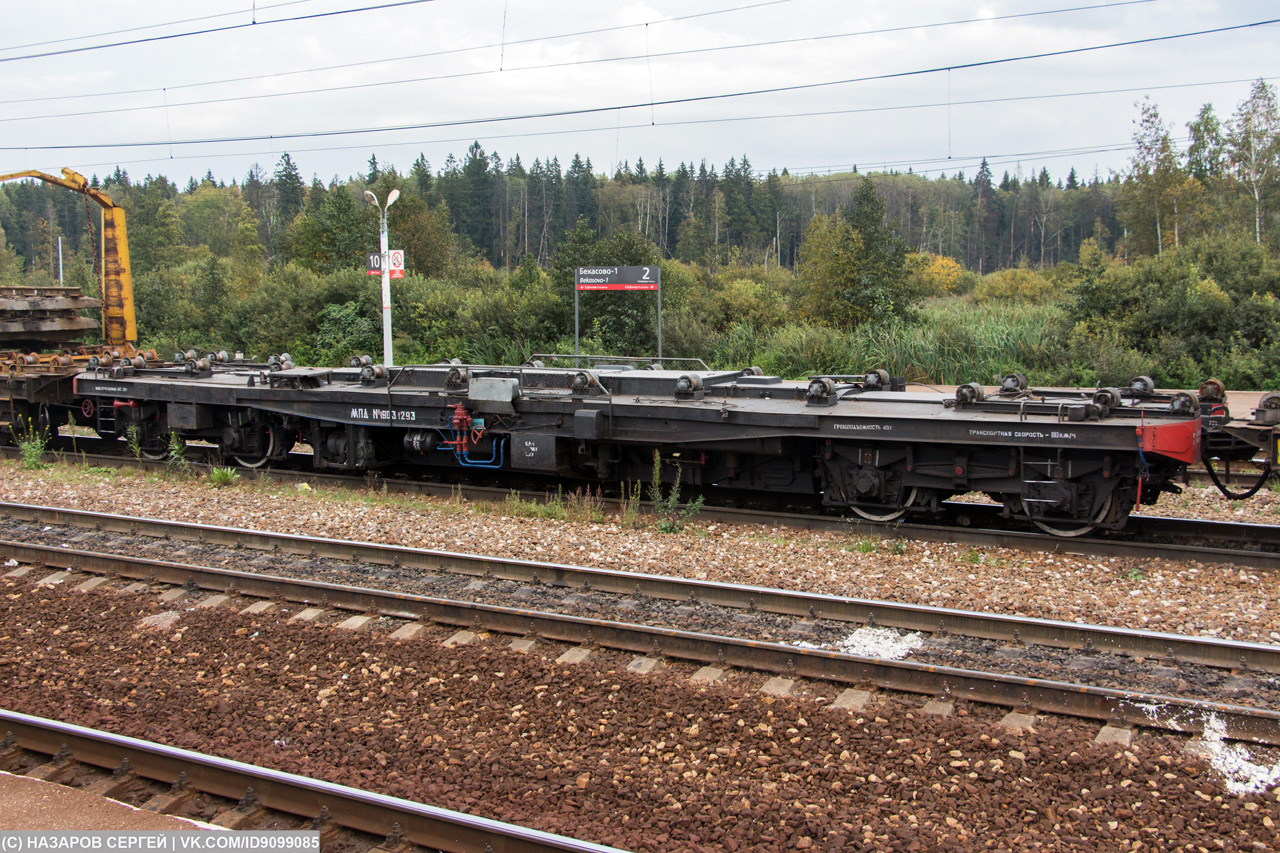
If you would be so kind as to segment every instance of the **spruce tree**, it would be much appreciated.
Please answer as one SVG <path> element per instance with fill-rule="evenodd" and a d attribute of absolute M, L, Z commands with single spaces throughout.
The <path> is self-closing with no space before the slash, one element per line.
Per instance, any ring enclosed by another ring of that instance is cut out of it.
<path fill-rule="evenodd" d="M 276 217 L 281 226 L 286 227 L 302 210 L 305 202 L 306 188 L 298 168 L 288 153 L 283 153 L 273 177 L 276 191 Z"/>

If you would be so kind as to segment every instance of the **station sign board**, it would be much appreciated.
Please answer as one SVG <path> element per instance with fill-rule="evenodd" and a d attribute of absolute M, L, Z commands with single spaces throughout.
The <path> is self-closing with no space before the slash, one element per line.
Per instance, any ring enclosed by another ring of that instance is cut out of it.
<path fill-rule="evenodd" d="M 656 266 L 617 266 L 615 267 L 580 267 L 575 269 L 575 285 L 577 291 L 638 291 L 660 290 L 660 268 Z"/>

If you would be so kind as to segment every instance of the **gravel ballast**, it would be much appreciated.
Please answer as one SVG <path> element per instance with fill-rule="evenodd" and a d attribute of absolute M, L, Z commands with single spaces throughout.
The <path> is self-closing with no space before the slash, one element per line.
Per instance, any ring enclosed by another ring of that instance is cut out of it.
<path fill-rule="evenodd" d="M 1244 772 L 1255 792 L 1233 793 L 1240 777 L 1183 753 L 1180 740 L 1141 735 L 1130 748 L 1094 746 L 1095 725 L 1046 719 L 1031 733 L 1000 729 L 998 709 L 960 706 L 954 718 L 927 716 L 907 701 L 879 700 L 858 716 L 826 707 L 833 693 L 799 699 L 762 697 L 744 675 L 721 685 L 691 687 L 679 666 L 645 677 L 626 671 L 628 658 L 603 653 L 576 667 L 556 666 L 555 653 L 515 656 L 498 638 L 446 651 L 443 628 L 410 643 L 286 622 L 287 613 L 253 617 L 182 609 L 176 626 L 155 632 L 139 625 L 161 609 L 151 598 L 36 590 L 25 580 L 3 589 L 0 698 L 7 707 L 219 754 L 636 850 L 810 849 L 993 850 L 1275 849 L 1279 812 L 1271 761 Z M 923 543 L 855 542 L 834 534 L 727 525 L 691 526 L 681 535 L 631 529 L 612 520 L 578 521 L 519 517 L 441 500 L 245 484 L 216 490 L 204 480 L 60 467 L 32 473 L 3 460 L 1 500 L 535 559 L 1269 642 L 1280 640 L 1274 576 L 1247 570 L 1155 560 L 1108 560 Z"/>
<path fill-rule="evenodd" d="M 13 710 L 56 718 L 635 850 L 994 850 L 1273 849 L 1280 804 L 1272 793 L 1232 794 L 1205 762 L 1184 755 L 1177 739 L 1142 737 L 1129 748 L 1093 745 L 1094 727 L 1066 720 L 1044 720 L 1033 733 L 1002 730 L 997 709 L 962 707 L 954 718 L 937 718 L 901 701 L 881 701 L 857 716 L 819 703 L 748 694 L 740 681 L 695 688 L 677 666 L 643 677 L 626 670 L 627 658 L 602 652 L 583 665 L 555 665 L 554 654 L 513 654 L 498 637 L 446 650 L 439 628 L 409 643 L 288 621 L 288 610 L 254 617 L 191 609 L 167 612 L 155 597 L 41 588 L 23 580 L 4 582 L 0 699 Z"/>
<path fill-rule="evenodd" d="M 86 470 L 67 465 L 30 473 L 13 460 L 0 460 L 0 500 L 500 556 L 1002 613 L 1270 643 L 1280 642 L 1280 577 L 1256 570 L 1158 559 L 1102 558 L 958 545 L 853 538 L 837 533 L 730 524 L 689 525 L 682 534 L 660 534 L 653 525 L 634 530 L 612 519 L 580 521 L 512 516 L 501 505 L 460 503 L 426 497 L 255 484 L 215 489 L 202 478 L 167 478 L 131 471 Z M 1190 489 L 1163 508 L 1203 517 L 1263 521 L 1280 518 L 1269 490 L 1237 510 L 1208 490 Z"/>

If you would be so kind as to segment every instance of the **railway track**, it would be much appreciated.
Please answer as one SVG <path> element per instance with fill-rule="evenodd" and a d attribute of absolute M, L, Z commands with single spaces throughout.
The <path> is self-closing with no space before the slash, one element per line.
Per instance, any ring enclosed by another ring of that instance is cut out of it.
<path fill-rule="evenodd" d="M 1280 646 L 1118 628 L 811 593 L 535 561 L 207 525 L 58 508 L 0 503 L 0 515 L 15 520 L 194 543 L 206 546 L 298 555 L 425 573 L 445 572 L 473 578 L 546 585 L 564 589 L 728 608 L 736 611 L 769 613 L 811 620 L 828 620 L 990 640 L 1167 659 L 1222 668 L 1244 668 L 1280 674 Z M 67 548 L 0 542 L 18 559 L 44 560 L 46 565 L 87 568 L 109 556 L 76 552 Z M 102 562 L 104 568 L 117 572 L 123 564 Z"/>
<path fill-rule="evenodd" d="M 855 535 L 1106 557 L 1133 557 L 1220 563 L 1272 571 L 1280 568 L 1280 526 L 1132 515 L 1125 530 L 1115 533 L 1068 538 L 1008 527 L 1000 517 L 1000 508 L 990 504 L 952 501 L 945 504 L 944 523 L 931 524 L 901 521 L 884 523 L 804 512 L 704 506 L 697 517 L 705 522 L 751 524 L 846 532 Z M 442 483 L 406 479 L 318 473 L 303 467 L 246 469 L 242 475 L 282 482 L 364 489 L 372 487 L 392 493 L 419 494 L 500 502 L 515 490 L 511 488 Z M 167 470 L 165 461 L 133 458 L 116 454 L 92 453 L 74 450 L 75 458 L 87 465 Z M 532 489 L 519 493 L 523 499 L 541 500 L 550 493 L 545 489 Z M 203 447 L 193 446 L 195 464 L 215 464 L 214 456 L 202 461 Z M 87 443 L 94 448 L 118 443 L 94 439 Z M 601 497 L 603 505 L 616 509 L 618 502 Z M 16 454 L 13 448 L 0 448 L 3 453 Z M 53 454 L 50 459 L 66 459 L 65 454 Z"/>
<path fill-rule="evenodd" d="M 151 537 L 195 544 L 193 549 L 228 550 L 241 564 L 286 554 L 302 557 L 312 575 L 326 559 L 347 567 L 347 579 L 409 577 L 422 580 L 455 574 L 471 600 L 265 574 L 81 550 L 61 544 L 1 543 L 0 551 L 20 562 L 160 583 L 221 594 L 291 601 L 309 606 L 594 646 L 845 684 L 875 685 L 890 689 L 1190 733 L 1201 731 L 1211 718 L 1225 725 L 1229 738 L 1280 745 L 1280 712 L 1222 700 L 1237 695 L 1267 698 L 1280 684 L 1270 673 L 1280 672 L 1280 648 L 1272 646 L 764 589 L 556 565 L 70 511 L 8 505 L 2 512 L 38 527 L 64 525 L 85 537 Z M 818 648 L 812 640 L 847 632 L 851 624 L 933 632 L 936 645 L 986 643 L 986 649 L 945 649 L 985 663 L 1004 657 L 1003 670 L 986 671 L 931 661 L 877 659 Z M 1217 670 L 1215 698 L 1161 695 L 1142 686 L 1200 681 L 1198 666 Z M 1020 675 L 1047 649 L 1065 651 L 1057 671 L 1119 686 L 1102 686 Z M 761 642 L 761 620 L 784 616 L 798 635 L 787 642 Z M 593 617 L 533 608 L 554 601 L 607 612 Z M 648 614 L 653 601 L 663 602 L 664 623 L 638 624 L 626 615 Z M 717 625 L 718 633 L 680 629 L 680 624 Z M 476 601 L 502 591 L 506 604 Z M 68 577 L 66 572 L 42 580 L 52 584 Z"/>
<path fill-rule="evenodd" d="M 238 808 L 229 809 L 219 823 L 230 828 L 252 828 L 248 819 L 265 808 L 304 820 L 298 828 L 315 828 L 325 835 L 339 828 L 386 837 L 385 846 L 392 849 L 404 842 L 460 853 L 491 853 L 496 850 L 517 850 L 535 853 L 619 853 L 613 848 L 275 770 L 62 722 L 0 709 L 0 729 L 7 734 L 0 746 L 0 760 L 6 767 L 18 763 L 24 750 L 54 757 L 46 765 L 55 765 L 57 775 L 74 776 L 74 763 L 120 772 L 114 786 L 125 787 L 134 779 L 146 779 L 173 786 L 174 801 L 201 793 L 241 803 Z"/>

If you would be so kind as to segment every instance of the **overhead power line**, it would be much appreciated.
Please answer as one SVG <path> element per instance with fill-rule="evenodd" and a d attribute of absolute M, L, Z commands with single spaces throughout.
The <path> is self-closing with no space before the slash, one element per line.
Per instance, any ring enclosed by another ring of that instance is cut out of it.
<path fill-rule="evenodd" d="M 750 115 L 660 122 L 655 125 L 648 122 L 619 125 L 614 124 L 543 131 L 498 134 L 485 137 L 487 141 L 533 139 L 555 136 L 580 136 L 597 133 L 615 133 L 619 130 L 646 130 L 655 127 L 673 127 L 721 123 L 762 121 L 937 108 L 946 107 L 944 102 L 834 110 Z M 1033 157 L 1048 159 L 1115 152 L 1133 148 L 1133 143 L 998 154 L 928 158 L 896 161 L 868 157 L 858 160 L 865 165 L 893 168 L 911 167 L 919 174 L 947 172 L 975 165 L 985 156 L 991 166 L 1004 165 Z M 975 105 L 1081 97 L 1248 83 L 1257 78 L 1240 79 L 1020 96 L 1013 96 L 952 102 L 952 106 Z M 82 164 L 84 169 L 148 163 L 269 156 L 274 158 L 279 152 L 274 148 L 269 150 L 178 155 L 160 160 L 152 158 Z M 393 148 L 420 149 L 427 145 L 468 144 L 474 137 L 461 137 L 409 140 L 384 144 Z M 291 154 L 325 153 L 368 149 L 366 144 L 320 145 L 290 149 Z M 792 170 L 792 174 L 815 174 L 850 168 L 851 164 L 799 167 L 803 172 Z M 920 167 L 930 163 L 946 163 L 945 168 L 925 169 Z M 1259 78 L 1265 80 L 1275 79 L 1276 74 Z M 993 159 L 1008 157 L 1014 160 Z"/>
<path fill-rule="evenodd" d="M 567 62 L 424 77 L 252 96 L 259 98 L 277 97 L 417 82 L 527 70 L 537 70 L 585 64 L 691 54 L 895 33 L 978 23 L 985 23 L 1146 4 L 1158 0 L 1120 0 L 1100 4 L 1004 15 L 963 19 L 732 45 L 710 47 L 660 53 Z M 495 43 L 393 57 L 389 57 L 268 74 L 252 75 L 162 87 L 169 92 L 185 89 L 255 81 L 444 56 L 603 33 L 754 9 L 792 0 L 771 0 L 767 2 L 663 19 L 650 22 L 520 39 L 501 44 Z M 12 104 L 154 93 L 160 90 L 155 87 L 95 93 L 84 93 L 47 97 L 0 100 L 0 104 Z M 174 103 L 169 106 L 203 105 L 237 100 L 232 98 Z M 120 109 L 120 111 L 158 108 L 146 106 Z M 27 118 L 66 117 L 58 116 L 32 116 Z"/>
<path fill-rule="evenodd" d="M 261 11 L 309 3 L 315 0 L 289 0 L 285 2 L 268 5 L 255 5 L 251 8 L 147 25 L 127 28 L 99 33 L 67 37 L 4 47 L 0 47 L 0 51 L 25 49 L 53 44 L 58 44 L 117 35 L 132 32 L 138 32 L 203 21 L 255 13 Z"/>
<path fill-rule="evenodd" d="M 852 37 L 878 33 L 942 27 L 998 19 L 965 19 L 965 20 L 842 34 L 832 34 L 741 44 L 689 49 L 656 53 L 568 61 L 529 66 L 522 66 L 461 72 L 370 83 L 348 84 L 298 91 L 231 96 L 191 101 L 183 101 L 52 114 L 0 118 L 0 123 L 63 118 L 79 118 L 100 115 L 252 101 L 306 95 L 323 94 L 443 80 L 627 61 L 649 60 L 750 48 L 764 47 Z M 1004 16 L 1009 18 L 1077 11 L 1082 8 L 1103 8 L 1095 6 Z M 1129 0 L 1115 5 L 1152 2 L 1154 0 Z"/>
<path fill-rule="evenodd" d="M 1248 29 L 1280 22 L 1280 17 L 1267 20 L 1210 29 L 1103 44 L 914 70 L 820 82 L 771 87 L 721 94 L 691 96 L 654 101 L 533 113 L 363 128 L 308 131 L 280 134 L 247 135 L 183 140 L 164 140 L 129 142 L 44 145 L 0 146 L 0 150 L 78 150 L 187 145 L 202 145 L 235 142 L 317 138 L 366 134 L 374 134 L 447 127 L 474 126 L 504 122 L 594 114 L 632 109 L 687 104 L 808 90 L 850 84 L 925 75 L 944 71 L 968 69 L 1154 43 Z"/>
<path fill-rule="evenodd" d="M 264 21 L 256 21 L 194 31 L 154 36 L 110 43 L 57 50 L 11 57 L 0 57 L 0 63 L 11 62 L 121 47 L 238 30 L 275 24 L 321 19 L 350 14 L 423 4 L 435 0 L 399 0 L 395 2 L 352 9 L 339 10 Z"/>

